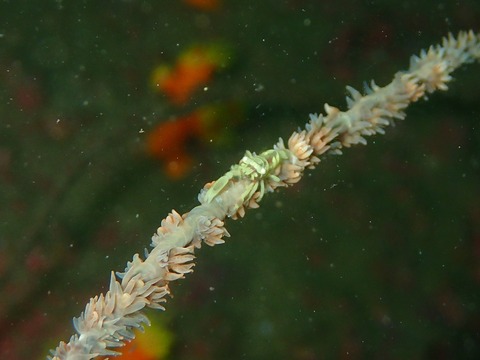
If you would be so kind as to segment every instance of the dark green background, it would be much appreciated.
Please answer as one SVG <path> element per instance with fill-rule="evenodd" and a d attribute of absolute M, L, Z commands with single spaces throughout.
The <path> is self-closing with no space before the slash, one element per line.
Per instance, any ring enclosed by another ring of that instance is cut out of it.
<path fill-rule="evenodd" d="M 223 1 L 220 9 L 212 13 L 199 12 L 180 1 L 3 1 L 0 5 L 0 351 L 1 359 L 40 359 L 61 339 L 67 340 L 72 332 L 71 317 L 79 314 L 90 297 L 105 290 L 111 269 L 122 270 L 132 255 L 149 245 L 151 235 L 172 208 L 182 213 L 196 205 L 196 195 L 205 182 L 216 179 L 241 157 L 245 149 L 260 152 L 305 123 L 310 112 L 322 112 L 324 102 L 344 108 L 345 84 L 361 89 L 362 83 L 373 78 L 383 86 L 396 71 L 407 68 L 409 56 L 439 41 L 446 33 L 480 27 L 480 1 L 455 1 L 315 1 L 289 0 Z M 339 157 L 330 157 L 296 186 L 266 197 L 260 209 L 249 212 L 244 220 L 226 224 L 232 236 L 226 245 L 200 249 L 194 274 L 171 286 L 174 294 L 161 318 L 176 338 L 169 359 L 480 359 L 480 131 L 479 64 L 459 69 L 449 90 L 411 107 L 404 122 Z M 239 99 L 246 109 L 245 121 L 234 129 L 226 118 L 224 128 L 233 128 L 235 135 L 228 145 L 195 147 L 197 164 L 187 178 L 175 182 L 164 176 L 159 164 L 142 155 L 145 133 L 161 121 L 203 105 Z M 221 40 L 233 48 L 232 64 L 208 84 L 209 90 L 195 93 L 186 108 L 176 108 L 149 88 L 150 71 L 162 61 L 172 62 L 188 45 Z M 34 106 L 22 107 L 14 100 L 25 93 Z"/>

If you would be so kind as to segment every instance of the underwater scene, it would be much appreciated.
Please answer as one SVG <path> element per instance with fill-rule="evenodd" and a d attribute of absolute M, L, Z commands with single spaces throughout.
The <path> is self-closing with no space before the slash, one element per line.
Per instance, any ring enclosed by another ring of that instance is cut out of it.
<path fill-rule="evenodd" d="M 156 360 L 271 359 L 313 360 L 334 359 L 480 359 L 480 64 L 476 60 L 441 78 L 435 94 L 426 89 L 404 113 L 391 121 L 351 146 L 343 144 L 342 156 L 334 143 L 314 166 L 301 165 L 303 177 L 280 184 L 278 172 L 241 194 L 250 199 L 214 227 L 215 237 L 194 243 L 195 254 L 174 248 L 179 262 L 162 266 L 167 271 L 161 300 L 137 304 L 126 295 L 116 297 L 135 309 L 125 318 L 133 324 L 125 333 L 115 321 L 117 340 L 107 339 L 108 352 L 94 350 L 83 358 L 50 353 L 82 327 L 77 320 L 92 297 L 108 293 L 113 270 L 119 281 L 140 258 L 144 259 L 161 238 L 201 202 L 212 202 L 238 175 L 221 176 L 240 161 L 255 182 L 278 157 L 265 164 L 255 155 L 282 144 L 316 114 L 347 110 L 354 100 L 390 83 L 396 74 L 412 65 L 434 56 L 420 52 L 461 31 L 480 32 L 480 2 L 476 0 L 446 1 L 336 0 L 113 0 L 105 1 L 19 0 L 0 2 L 0 356 L 1 360 L 82 359 Z M 109 320 L 101 318 L 88 320 L 96 324 Z"/>

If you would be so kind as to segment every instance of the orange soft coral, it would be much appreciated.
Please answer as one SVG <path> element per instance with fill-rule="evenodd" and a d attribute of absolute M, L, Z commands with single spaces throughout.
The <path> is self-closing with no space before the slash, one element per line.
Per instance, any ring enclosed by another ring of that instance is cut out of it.
<path fill-rule="evenodd" d="M 219 8 L 220 4 L 220 0 L 183 0 L 185 3 L 200 10 L 211 11 L 217 10 Z"/>
<path fill-rule="evenodd" d="M 155 89 L 165 94 L 173 104 L 180 106 L 186 104 L 193 93 L 200 87 L 208 82 L 212 77 L 215 71 L 220 68 L 225 66 L 229 58 L 229 53 L 227 47 L 221 44 L 213 43 L 215 44 L 197 45 L 187 49 L 179 56 L 176 63 L 173 67 L 163 64 L 156 67 L 153 72 L 151 80 Z"/>
<path fill-rule="evenodd" d="M 239 122 L 243 117 L 243 110 L 241 106 L 236 103 L 213 104 L 200 107 L 188 114 L 169 121 L 160 123 L 148 133 L 146 141 L 146 152 L 151 156 L 159 160 L 163 163 L 166 174 L 173 179 L 178 179 L 187 174 L 193 165 L 193 161 L 192 157 L 189 153 L 189 143 L 194 142 L 201 144 L 213 144 L 221 145 L 227 143 L 230 138 L 228 133 L 229 127 Z M 228 125 L 224 123 L 228 120 Z"/>
<path fill-rule="evenodd" d="M 170 178 L 177 179 L 183 177 L 191 167 L 192 160 L 187 153 L 186 146 L 188 140 L 199 136 L 201 123 L 198 114 L 194 113 L 178 118 L 173 121 L 163 122 L 158 125 L 148 134 L 147 141 L 147 153 L 152 156 L 160 160 L 164 163 L 166 173 Z"/>

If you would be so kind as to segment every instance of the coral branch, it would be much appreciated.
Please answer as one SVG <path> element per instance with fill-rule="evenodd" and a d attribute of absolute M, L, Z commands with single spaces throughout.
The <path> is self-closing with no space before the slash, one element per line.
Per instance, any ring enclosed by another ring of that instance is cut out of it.
<path fill-rule="evenodd" d="M 384 87 L 379 87 L 372 81 L 370 86 L 365 89 L 365 95 L 351 87 L 347 87 L 349 95 L 347 99 L 348 110 L 344 112 L 325 103 L 325 115 L 312 115 L 304 130 L 293 132 L 286 146 L 282 139 L 271 149 L 258 155 L 247 151 L 244 157 L 225 174 L 216 181 L 205 185 L 198 197 L 200 205 L 182 215 L 173 210 L 162 222 L 156 233 L 152 237 L 151 250 L 143 261 L 137 253 L 122 273 L 112 274 L 108 293 L 93 297 L 81 315 L 73 320 L 77 334 L 72 336 L 68 343 L 61 342 L 49 359 L 57 360 L 88 359 L 119 354 L 115 350 L 134 337 L 133 329 L 141 328 L 150 322 L 141 311 L 146 307 L 164 310 L 165 296 L 170 293 L 169 282 L 182 278 L 193 270 L 194 250 L 201 247 L 202 241 L 211 246 L 224 243 L 224 237 L 229 235 L 224 226 L 225 217 L 235 218 L 243 217 L 247 208 L 256 208 L 265 194 L 279 187 L 291 186 L 300 180 L 306 168 L 315 168 L 324 154 L 341 154 L 343 148 L 358 144 L 366 144 L 366 136 L 384 133 L 384 128 L 405 117 L 405 110 L 408 105 L 437 90 L 446 90 L 453 71 L 462 65 L 480 59 L 480 36 L 471 32 L 460 32 L 456 38 L 450 34 L 440 45 L 433 46 L 410 59 L 410 70 L 396 73 L 391 83 Z"/>

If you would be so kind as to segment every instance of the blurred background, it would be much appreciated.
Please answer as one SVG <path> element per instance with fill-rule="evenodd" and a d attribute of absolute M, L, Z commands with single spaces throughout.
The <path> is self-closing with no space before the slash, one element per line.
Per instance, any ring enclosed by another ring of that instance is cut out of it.
<path fill-rule="evenodd" d="M 0 3 L 0 357 L 5 360 L 44 359 L 50 349 L 73 334 L 71 318 L 80 314 L 90 297 L 106 290 L 111 269 L 122 271 L 135 252 L 142 253 L 161 220 L 173 208 L 183 214 L 197 204 L 196 196 L 204 183 L 218 178 L 243 156 L 245 149 L 260 152 L 308 121 L 308 113 L 322 112 L 324 102 L 345 109 L 346 84 L 362 90 L 364 80 L 386 85 L 395 72 L 407 68 L 410 56 L 440 41 L 449 31 L 480 30 L 480 2 L 474 0 L 452 1 L 261 0 L 79 1 L 46 0 L 41 2 L 21 0 Z M 153 327 L 131 344 L 122 359 L 152 360 L 167 359 L 480 359 L 480 108 L 478 84 L 480 65 L 474 64 L 458 70 L 448 92 L 438 93 L 408 109 L 406 121 L 338 157 L 329 157 L 296 186 L 265 197 L 260 208 L 247 213 L 246 219 L 226 224 L 232 236 L 225 245 L 199 250 L 194 273 L 172 285 L 174 297 L 167 302 L 167 312 L 149 312 Z"/>

